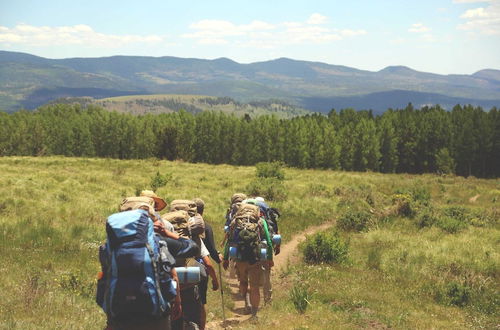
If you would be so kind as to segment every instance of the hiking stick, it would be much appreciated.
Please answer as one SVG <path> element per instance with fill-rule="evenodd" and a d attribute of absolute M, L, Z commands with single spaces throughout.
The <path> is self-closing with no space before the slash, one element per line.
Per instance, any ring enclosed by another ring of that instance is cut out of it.
<path fill-rule="evenodd" d="M 226 325 L 225 310 L 224 304 L 223 287 L 222 276 L 221 267 L 221 263 L 218 263 L 219 276 L 220 282 L 221 300 L 222 307 L 223 321 L 223 326 L 225 329 Z"/>

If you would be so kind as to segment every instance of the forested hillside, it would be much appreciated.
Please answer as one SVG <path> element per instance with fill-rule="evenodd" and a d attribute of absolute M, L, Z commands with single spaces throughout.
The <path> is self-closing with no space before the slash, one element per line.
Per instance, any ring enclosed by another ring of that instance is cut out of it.
<path fill-rule="evenodd" d="M 49 59 L 22 53 L 0 51 L 0 110 L 15 111 L 23 108 L 32 109 L 61 97 L 87 97 L 102 98 L 127 95 L 150 94 L 193 94 L 232 98 L 240 102 L 246 102 L 279 99 L 313 111 L 327 112 L 332 108 L 352 107 L 358 110 L 369 109 L 380 112 L 390 108 L 404 107 L 410 102 L 420 107 L 425 105 L 438 104 L 449 110 L 456 104 L 470 104 L 487 108 L 500 105 L 500 70 L 482 70 L 472 75 L 455 74 L 443 75 L 416 71 L 404 66 L 390 66 L 378 71 L 369 71 L 338 65 L 281 58 L 268 61 L 245 64 L 238 63 L 227 58 L 222 58 L 211 60 L 191 58 L 131 56 L 119 56 L 92 58 Z"/>
<path fill-rule="evenodd" d="M 23 111 L 12 114 L 0 113 L 0 155 L 60 155 L 127 159 L 156 157 L 162 159 L 221 164 L 251 165 L 263 161 L 280 161 L 292 167 L 336 169 L 352 171 L 379 171 L 385 173 L 424 173 L 428 172 L 453 173 L 466 176 L 491 177 L 500 176 L 500 114 L 496 107 L 487 112 L 478 107 L 468 106 L 456 106 L 450 113 L 437 106 L 415 109 L 409 104 L 405 109 L 389 110 L 380 116 L 374 116 L 371 112 L 350 110 L 332 111 L 327 116 L 315 114 L 285 120 L 272 116 L 238 117 L 217 112 L 203 112 L 195 115 L 184 111 L 168 114 L 136 116 L 111 112 L 92 106 L 84 109 L 78 105 L 51 105 L 32 112 Z"/>

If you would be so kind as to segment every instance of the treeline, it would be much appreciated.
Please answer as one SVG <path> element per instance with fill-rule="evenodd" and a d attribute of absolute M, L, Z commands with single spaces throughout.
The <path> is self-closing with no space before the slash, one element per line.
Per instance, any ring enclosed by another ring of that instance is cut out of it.
<path fill-rule="evenodd" d="M 242 118 L 217 112 L 203 112 L 195 115 L 184 111 L 167 114 L 136 116 L 111 112 L 92 106 L 83 109 L 80 105 L 59 104 L 44 107 L 32 112 L 22 111 L 11 114 L 0 112 L 0 155 L 56 155 L 118 158 L 123 159 L 156 157 L 162 159 L 219 164 L 253 165 L 259 162 L 280 161 L 293 167 L 339 169 L 353 171 L 379 171 L 385 173 L 454 173 L 465 176 L 496 177 L 500 176 L 500 114 L 496 107 L 487 112 L 478 107 L 457 105 L 450 113 L 437 106 L 414 109 L 410 104 L 405 109 L 395 110 L 390 109 L 380 116 L 375 116 L 369 111 L 333 110 L 327 115 L 315 114 L 284 120 L 269 115 L 252 118 L 246 116 Z"/>

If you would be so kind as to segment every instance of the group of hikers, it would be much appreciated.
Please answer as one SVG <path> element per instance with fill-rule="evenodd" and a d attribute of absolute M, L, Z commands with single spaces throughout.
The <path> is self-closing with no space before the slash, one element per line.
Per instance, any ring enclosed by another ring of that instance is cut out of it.
<path fill-rule="evenodd" d="M 260 287 L 263 287 L 264 302 L 269 303 L 272 298 L 271 269 L 273 265 L 273 255 L 279 254 L 281 241 L 278 229 L 279 211 L 268 206 L 262 197 L 249 197 L 242 193 L 234 193 L 225 216 L 224 236 L 222 254 L 216 248 L 212 227 L 203 217 L 205 204 L 199 197 L 189 200 L 172 200 L 167 213 L 159 214 L 168 204 L 153 191 L 143 190 L 140 195 L 123 199 L 118 212 L 108 217 L 106 224 L 107 241 L 98 249 L 101 268 L 98 276 L 96 300 L 107 316 L 106 330 L 133 329 L 205 329 L 207 316 L 207 293 L 209 279 L 214 291 L 220 288 L 222 279 L 220 266 L 230 271 L 230 276 L 237 276 L 239 283 L 239 291 L 245 303 L 245 311 L 255 321 L 260 304 Z M 219 279 L 211 260 L 219 265 Z M 223 315 L 225 305 L 222 300 Z"/>

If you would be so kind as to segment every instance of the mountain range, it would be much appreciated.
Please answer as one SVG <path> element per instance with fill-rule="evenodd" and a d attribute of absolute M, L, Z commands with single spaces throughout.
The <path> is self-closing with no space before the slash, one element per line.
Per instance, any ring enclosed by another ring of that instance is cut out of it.
<path fill-rule="evenodd" d="M 213 60 L 171 57 L 118 56 L 95 58 L 48 59 L 24 53 L 0 51 L 0 109 L 11 112 L 23 108 L 32 109 L 61 97 L 84 97 L 101 98 L 128 95 L 169 94 L 185 94 L 229 97 L 241 102 L 280 100 L 312 111 L 327 112 L 334 108 L 373 109 L 377 114 L 389 108 L 403 108 L 410 102 L 416 107 L 437 104 L 450 110 L 455 104 L 471 104 L 488 109 L 500 106 L 500 70 L 490 69 L 481 70 L 471 75 L 457 74 L 444 75 L 421 72 L 402 66 L 391 66 L 376 72 L 317 62 L 301 61 L 285 58 L 247 64 L 238 63 L 227 58 L 221 58 Z"/>

